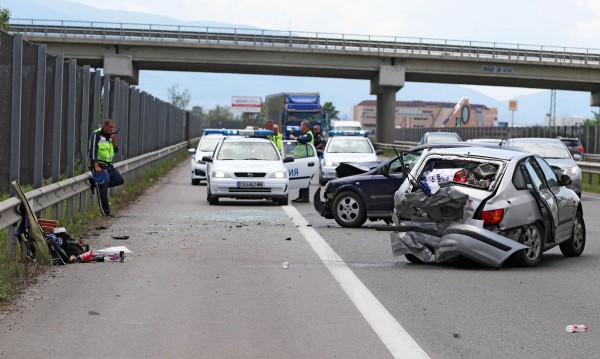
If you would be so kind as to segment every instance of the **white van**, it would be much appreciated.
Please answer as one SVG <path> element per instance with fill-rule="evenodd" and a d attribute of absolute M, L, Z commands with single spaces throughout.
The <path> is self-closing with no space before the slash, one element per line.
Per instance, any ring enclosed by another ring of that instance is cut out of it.
<path fill-rule="evenodd" d="M 331 124 L 331 130 L 342 130 L 340 131 L 349 130 L 362 130 L 362 126 L 360 122 L 356 121 L 332 121 Z"/>

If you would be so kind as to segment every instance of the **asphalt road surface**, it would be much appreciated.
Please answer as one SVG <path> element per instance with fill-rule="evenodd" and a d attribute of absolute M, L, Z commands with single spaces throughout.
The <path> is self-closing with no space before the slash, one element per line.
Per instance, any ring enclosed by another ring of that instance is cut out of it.
<path fill-rule="evenodd" d="M 205 186 L 191 186 L 187 160 L 114 220 L 97 223 L 109 228 L 92 231 L 87 239 L 93 249 L 113 245 L 125 245 L 134 252 L 123 263 L 115 262 L 77 264 L 53 268 L 20 297 L 16 309 L 0 318 L 0 358 L 57 358 L 61 357 L 116 358 L 425 358 L 542 358 L 597 357 L 600 352 L 600 245 L 598 241 L 600 196 L 583 194 L 583 202 L 587 232 L 587 247 L 580 258 L 564 258 L 557 248 L 545 253 L 542 264 L 535 268 L 506 267 L 496 270 L 469 263 L 450 265 L 416 265 L 391 255 L 389 234 L 371 229 L 372 221 L 358 229 L 341 229 L 334 221 L 321 218 L 310 204 L 293 204 L 283 207 L 264 201 L 222 200 L 219 206 L 208 206 Z M 590 331 L 571 335 L 564 330 L 567 324 L 587 324 Z M 112 235 L 129 235 L 129 240 L 113 240 Z"/>

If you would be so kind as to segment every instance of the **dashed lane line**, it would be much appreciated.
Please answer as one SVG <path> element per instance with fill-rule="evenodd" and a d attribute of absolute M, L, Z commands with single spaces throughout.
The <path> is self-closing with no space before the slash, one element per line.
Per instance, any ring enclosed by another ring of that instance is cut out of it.
<path fill-rule="evenodd" d="M 418 359 L 430 358 L 425 352 L 350 269 L 341 258 L 313 228 L 308 226 L 308 223 L 294 206 L 281 206 L 290 217 L 301 233 L 357 308 L 373 329 L 388 349 L 394 358 L 413 359 Z"/>

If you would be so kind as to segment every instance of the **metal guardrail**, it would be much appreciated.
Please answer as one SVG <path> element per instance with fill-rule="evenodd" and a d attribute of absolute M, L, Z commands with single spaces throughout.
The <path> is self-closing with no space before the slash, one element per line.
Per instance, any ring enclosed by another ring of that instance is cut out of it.
<path fill-rule="evenodd" d="M 89 172 L 75 177 L 66 179 L 31 191 L 25 194 L 35 212 L 43 210 L 89 190 L 89 186 L 87 179 L 91 176 Z M 197 138 L 174 145 L 149 153 L 117 163 L 115 163 L 115 167 L 123 174 L 131 172 L 141 167 L 160 159 L 188 146 L 189 142 L 194 142 L 200 140 Z M 20 220 L 20 216 L 16 213 L 16 209 L 20 202 L 19 198 L 13 197 L 0 202 L 0 230 L 6 228 Z"/>
<path fill-rule="evenodd" d="M 542 63 L 557 63 L 581 65 L 600 65 L 600 49 L 487 42 L 423 38 L 327 33 L 231 28 L 143 24 L 52 20 L 10 19 L 10 32 L 18 32 L 27 36 L 56 37 L 78 39 L 109 41 L 119 40 L 213 44 L 305 49 L 337 50 L 347 52 L 356 52 L 386 54 L 406 54 L 482 60 L 511 60 Z M 492 68 L 491 72 L 503 70 Z"/>

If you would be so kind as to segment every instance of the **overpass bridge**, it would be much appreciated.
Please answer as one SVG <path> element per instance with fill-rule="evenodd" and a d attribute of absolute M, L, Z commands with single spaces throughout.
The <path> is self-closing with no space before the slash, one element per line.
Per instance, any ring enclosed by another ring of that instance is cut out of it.
<path fill-rule="evenodd" d="M 64 53 L 66 58 L 76 58 L 79 64 L 105 68 L 107 72 L 137 82 L 138 70 L 163 70 L 322 77 L 371 80 L 371 94 L 377 95 L 377 142 L 394 142 L 395 93 L 401 89 L 406 81 L 558 89 L 591 92 L 591 106 L 600 106 L 600 49 L 527 45 L 485 42 L 342 34 L 251 29 L 153 25 L 137 24 L 11 19 L 11 32 L 22 34 L 27 41 L 47 44 L 49 52 Z"/>

